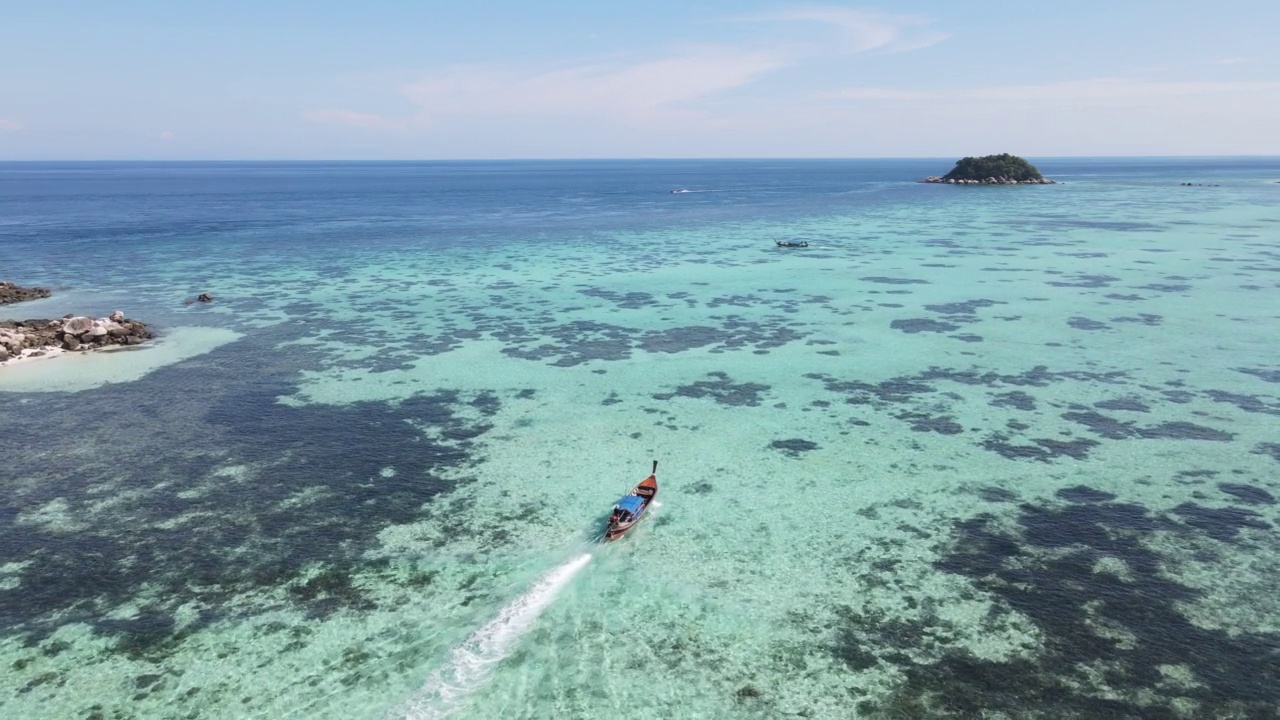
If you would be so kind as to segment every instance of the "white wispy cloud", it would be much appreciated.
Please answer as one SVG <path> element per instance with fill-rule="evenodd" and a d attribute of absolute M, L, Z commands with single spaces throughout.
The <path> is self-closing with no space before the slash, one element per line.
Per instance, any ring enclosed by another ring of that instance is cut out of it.
<path fill-rule="evenodd" d="M 22 130 L 24 126 L 20 123 L 0 116 L 0 131 L 15 131 Z"/>
<path fill-rule="evenodd" d="M 932 18 L 919 15 L 888 13 L 835 6 L 815 6 L 795 7 L 784 11 L 741 17 L 736 20 L 748 22 L 803 22 L 818 23 L 835 29 L 841 42 L 834 49 L 840 52 L 865 52 L 869 51 L 900 52 L 928 47 L 949 38 L 949 34 L 927 27 L 935 22 Z"/>
<path fill-rule="evenodd" d="M 162 142 L 169 142 L 174 139 L 175 135 L 172 131 L 168 130 L 163 130 L 158 135 L 158 140 Z"/>
<path fill-rule="evenodd" d="M 604 116 L 624 122 L 652 119 L 660 115 L 692 112 L 690 103 L 751 82 L 770 71 L 786 65 L 786 60 L 768 53 L 719 49 L 710 49 L 628 64 L 585 64 L 542 72 L 520 72 L 513 69 L 466 66 L 447 68 L 404 88 L 403 95 L 421 108 L 421 115 L 585 115 Z"/>
<path fill-rule="evenodd" d="M 335 107 L 307 110 L 301 117 L 310 122 L 375 130 L 422 129 L 446 118 L 578 118 L 627 127 L 651 127 L 660 123 L 699 122 L 710 125 L 725 119 L 716 117 L 716 101 L 777 71 L 798 66 L 816 59 L 866 52 L 899 52 L 931 46 L 948 36 L 931 28 L 935 21 L 925 16 L 888 13 L 812 4 L 774 13 L 727 18 L 729 23 L 768 23 L 797 30 L 784 41 L 772 36 L 767 50 L 745 42 L 738 45 L 698 45 L 667 49 L 644 57 L 587 59 L 540 67 L 524 67 L 501 63 L 458 65 L 436 68 L 399 88 L 399 94 L 417 108 L 402 116 L 381 115 Z"/>
<path fill-rule="evenodd" d="M 1213 64 L 1222 65 L 1231 65 L 1245 63 L 1249 61 L 1247 57 L 1236 56 L 1238 57 L 1233 57 L 1218 59 L 1213 61 Z"/>
<path fill-rule="evenodd" d="M 1280 89 L 1280 83 L 1248 82 L 1164 81 L 1128 78 L 1096 78 L 1092 79 L 1045 84 L 993 86 L 952 90 L 905 90 L 871 87 L 852 87 L 820 94 L 819 100 L 934 102 L 951 100 L 1043 102 L 1120 101 L 1126 100 L 1272 91 Z"/>
<path fill-rule="evenodd" d="M 341 109 L 310 110 L 302 114 L 306 121 L 378 129 L 389 129 L 429 125 L 433 119 L 444 117 L 481 117 L 580 116 L 602 118 L 621 124 L 634 124 L 699 116 L 696 102 L 750 83 L 770 71 L 785 66 L 789 60 L 775 53 L 716 48 L 701 48 L 654 59 L 629 62 L 589 62 L 552 69 L 528 70 L 492 65 L 463 65 L 441 68 L 401 88 L 401 95 L 418 108 L 410 117 L 396 118 Z"/>

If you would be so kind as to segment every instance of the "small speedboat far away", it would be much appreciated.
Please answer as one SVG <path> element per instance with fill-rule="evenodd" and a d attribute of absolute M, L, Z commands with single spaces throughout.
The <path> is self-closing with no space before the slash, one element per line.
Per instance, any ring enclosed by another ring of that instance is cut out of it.
<path fill-rule="evenodd" d="M 775 240 L 775 244 L 779 247 L 793 247 L 802 248 L 810 246 L 807 241 L 791 241 Z"/>
<path fill-rule="evenodd" d="M 654 501 L 658 490 L 656 475 L 657 462 L 655 459 L 650 477 L 643 480 L 618 502 L 613 509 L 604 537 L 607 542 L 621 537 L 639 522 Z"/>
<path fill-rule="evenodd" d="M 677 188 L 670 191 L 673 194 L 689 193 L 694 191 L 688 189 L 682 188 Z"/>

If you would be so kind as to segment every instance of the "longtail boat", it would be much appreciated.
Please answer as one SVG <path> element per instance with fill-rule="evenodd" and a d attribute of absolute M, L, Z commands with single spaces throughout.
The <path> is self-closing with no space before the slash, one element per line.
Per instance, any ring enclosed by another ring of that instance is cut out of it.
<path fill-rule="evenodd" d="M 650 476 L 640 482 L 614 506 L 604 537 L 606 541 L 617 540 L 638 523 L 655 499 L 658 491 L 656 476 L 657 461 L 655 459 Z"/>

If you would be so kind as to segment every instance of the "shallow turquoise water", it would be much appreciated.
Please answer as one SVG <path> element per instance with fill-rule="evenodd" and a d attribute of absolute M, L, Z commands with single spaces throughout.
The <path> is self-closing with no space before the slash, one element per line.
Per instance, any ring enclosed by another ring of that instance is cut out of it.
<path fill-rule="evenodd" d="M 1280 322 L 1280 163 L 1271 160 L 1042 161 L 1061 186 L 959 189 L 911 183 L 947 164 L 927 161 L 156 165 L 0 165 L 0 245 L 11 280 L 56 286 L 54 298 L 11 308 L 23 317 L 124 309 L 165 332 L 157 346 L 118 358 L 59 358 L 0 369 L 0 433 L 15 440 L 1 471 L 3 713 L 16 717 L 782 717 L 1261 717 L 1278 712 L 1276 474 L 1280 453 L 1275 332 Z M 611 504 L 646 472 L 658 458 L 661 508 L 622 543 L 594 543 Z M 777 238 L 808 239 L 804 250 L 774 248 Z M 182 304 L 202 290 L 218 296 L 211 306 Z"/>

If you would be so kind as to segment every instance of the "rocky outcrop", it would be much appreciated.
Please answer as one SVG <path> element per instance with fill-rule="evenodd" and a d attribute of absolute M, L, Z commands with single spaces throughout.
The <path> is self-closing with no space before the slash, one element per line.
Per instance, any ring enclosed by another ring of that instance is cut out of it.
<path fill-rule="evenodd" d="M 109 317 L 93 319 L 89 317 L 68 315 L 61 319 L 49 320 L 0 321 L 0 362 L 27 355 L 39 355 L 54 348 L 70 351 L 86 351 L 115 346 L 138 345 L 155 336 L 154 332 L 142 322 L 126 319 L 122 311 L 115 311 Z"/>
<path fill-rule="evenodd" d="M 48 288 L 36 287 L 28 288 L 19 286 L 7 281 L 0 281 L 0 305 L 4 305 L 36 299 L 45 298 L 51 296 L 51 292 Z"/>
<path fill-rule="evenodd" d="M 976 157 L 965 157 L 958 161 L 953 169 L 944 176 L 931 176 L 919 181 L 926 183 L 938 183 L 968 185 L 1028 185 L 1055 184 L 1054 181 L 1044 178 L 1038 169 L 1023 158 L 1006 153 Z"/>
<path fill-rule="evenodd" d="M 1003 176 L 997 177 L 989 177 L 981 180 L 971 179 L 952 179 L 936 176 L 930 176 L 919 181 L 923 183 L 935 183 L 969 185 L 1029 185 L 1056 184 L 1056 181 L 1046 178 L 1042 178 L 1026 180 L 1015 180 Z"/>

